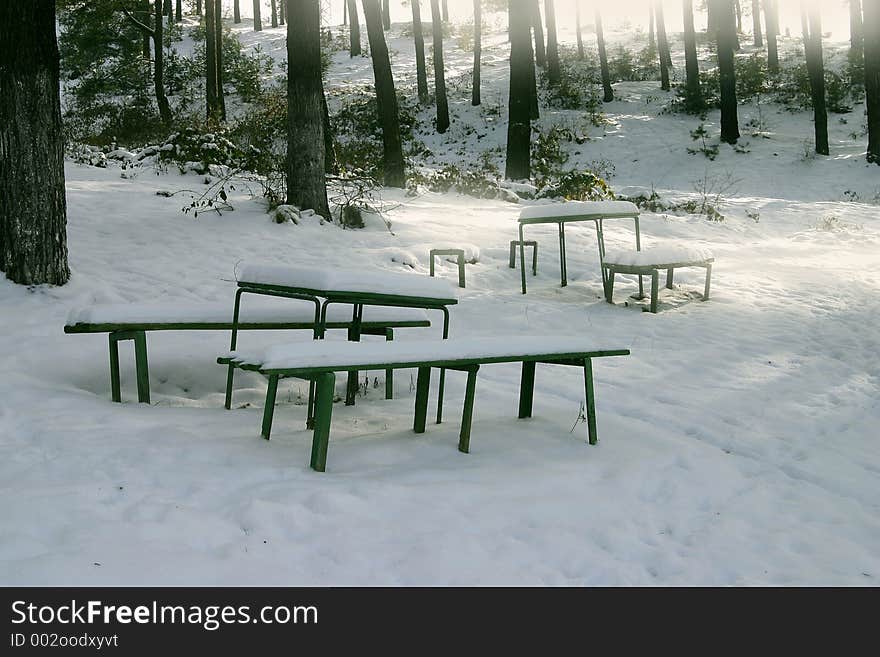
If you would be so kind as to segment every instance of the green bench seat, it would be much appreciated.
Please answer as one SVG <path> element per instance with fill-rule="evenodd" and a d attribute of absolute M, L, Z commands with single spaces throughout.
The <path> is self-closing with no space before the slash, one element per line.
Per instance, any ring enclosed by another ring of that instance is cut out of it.
<path fill-rule="evenodd" d="M 592 372 L 592 358 L 627 355 L 631 352 L 624 348 L 598 348 L 591 339 L 582 337 L 538 336 L 494 336 L 490 338 L 460 338 L 441 341 L 416 341 L 361 344 L 317 341 L 286 344 L 251 351 L 238 350 L 219 357 L 218 363 L 261 373 L 269 378 L 261 432 L 265 440 L 270 438 L 278 381 L 282 377 L 294 377 L 316 382 L 314 428 L 310 466 L 321 473 L 325 470 L 336 378 L 335 373 L 369 369 L 418 368 L 413 432 L 425 432 L 431 369 L 436 368 L 464 371 L 468 374 L 458 450 L 468 453 L 477 373 L 481 365 L 499 363 L 522 362 L 519 404 L 519 418 L 531 417 L 536 363 L 576 366 L 584 370 L 587 421 L 590 445 L 597 442 L 596 416 Z"/>
<path fill-rule="evenodd" d="M 232 330 L 232 304 L 215 302 L 173 303 L 145 302 L 125 304 L 99 304 L 73 310 L 69 315 L 63 332 L 70 334 L 108 333 L 112 400 L 121 402 L 118 348 L 118 341 L 134 340 L 139 402 L 150 403 L 149 372 L 147 358 L 146 331 L 211 330 Z M 242 304 L 238 330 L 315 330 L 315 314 L 312 305 L 285 301 Z M 395 328 L 428 327 L 431 323 L 423 309 L 382 307 L 366 308 L 359 333 L 385 336 L 386 340 L 393 340 Z M 326 329 L 351 329 L 353 320 L 350 312 L 342 306 L 328 308 Z M 386 378 L 386 396 L 390 395 L 391 387 L 390 378 Z"/>

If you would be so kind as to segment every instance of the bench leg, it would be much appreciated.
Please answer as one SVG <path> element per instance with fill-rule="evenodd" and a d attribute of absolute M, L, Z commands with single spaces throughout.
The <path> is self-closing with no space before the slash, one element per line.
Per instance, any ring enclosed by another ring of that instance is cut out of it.
<path fill-rule="evenodd" d="M 533 276 L 537 276 L 538 246 L 536 241 L 533 245 L 533 259 L 532 266 Z"/>
<path fill-rule="evenodd" d="M 639 251 L 641 250 L 640 239 L 640 223 L 639 218 L 637 215 L 634 219 L 636 242 L 636 250 Z M 643 282 L 643 278 L 641 274 L 638 277 L 639 291 L 639 295 L 637 298 L 641 300 L 645 298 Z"/>
<path fill-rule="evenodd" d="M 307 415 L 306 428 L 307 430 L 314 429 L 315 405 L 315 394 L 316 384 L 314 380 L 309 381 L 309 394 L 307 404 Z"/>
<path fill-rule="evenodd" d="M 509 256 L 509 268 L 515 269 L 515 265 L 516 249 L 517 243 L 514 239 L 514 241 L 510 241 Z"/>
<path fill-rule="evenodd" d="M 533 360 L 528 362 L 523 362 L 522 367 L 519 404 L 519 418 L 530 418 L 532 414 L 535 373 L 536 364 Z"/>
<path fill-rule="evenodd" d="M 706 278 L 704 292 L 703 300 L 705 301 L 709 299 L 712 265 L 710 264 L 706 266 Z"/>
<path fill-rule="evenodd" d="M 413 429 L 415 433 L 425 433 L 428 401 L 430 382 L 431 368 L 427 367 L 419 367 L 418 371 L 416 387 L 415 408 L 415 413 Z"/>
<path fill-rule="evenodd" d="M 112 401 L 117 402 L 121 402 L 120 374 L 119 367 L 118 337 L 113 333 L 109 333 L 109 351 L 110 367 L 111 389 Z"/>
<path fill-rule="evenodd" d="M 561 287 L 567 287 L 567 273 L 566 260 L 565 241 L 564 222 L 559 222 L 559 240 L 560 258 L 561 280 Z"/>
<path fill-rule="evenodd" d="M 386 369 L 385 374 L 386 374 L 385 389 L 385 399 L 389 400 L 393 398 L 393 369 Z M 394 337 L 394 330 L 391 328 L 386 328 L 386 341 L 393 341 Z"/>
<path fill-rule="evenodd" d="M 659 274 L 658 270 L 654 270 L 652 273 L 652 287 L 651 292 L 650 313 L 657 313 L 658 300 Z"/>
<path fill-rule="evenodd" d="M 591 358 L 584 359 L 584 373 L 587 421 L 588 425 L 589 444 L 595 445 L 598 439 L 597 432 L 595 404 L 593 379 Z"/>
<path fill-rule="evenodd" d="M 613 305 L 613 292 L 615 277 L 616 273 L 613 267 L 609 267 L 607 271 L 606 292 L 606 302 Z"/>
<path fill-rule="evenodd" d="M 459 288 L 466 288 L 465 277 L 465 262 L 463 254 L 459 254 L 458 257 L 459 283 Z"/>
<path fill-rule="evenodd" d="M 272 373 L 269 378 L 261 430 L 261 434 L 264 439 L 269 440 L 273 418 L 276 399 L 278 379 L 278 375 Z"/>
<path fill-rule="evenodd" d="M 360 342 L 361 334 L 360 329 L 364 307 L 360 304 L 354 304 L 353 311 L 352 325 L 349 330 L 348 341 Z M 359 386 L 359 372 L 355 371 L 348 371 L 347 390 L 345 402 L 346 406 L 354 405 Z"/>
<path fill-rule="evenodd" d="M 436 423 L 441 424 L 442 423 L 443 403 L 445 383 L 445 379 L 446 369 L 441 367 L 440 371 L 437 408 Z"/>
<path fill-rule="evenodd" d="M 523 227 L 521 223 L 519 226 L 519 244 L 520 258 L 521 280 L 522 293 L 525 294 L 527 290 L 526 285 L 525 262 L 523 235 Z"/>
<path fill-rule="evenodd" d="M 460 452 L 468 453 L 475 393 L 475 389 L 477 374 L 479 367 L 478 365 L 468 369 L 468 373 L 462 418 L 459 444 L 458 448 Z"/>
<path fill-rule="evenodd" d="M 233 384 L 234 376 L 234 366 L 230 363 L 228 367 L 226 389 L 224 406 L 226 410 L 231 409 L 232 397 Z"/>
<path fill-rule="evenodd" d="M 331 421 L 333 400 L 335 389 L 335 375 L 332 371 L 318 376 L 317 381 L 315 424 L 311 453 L 310 468 L 321 473 L 325 471 Z"/>
<path fill-rule="evenodd" d="M 674 276 L 674 268 L 670 268 L 667 270 L 666 285 L 666 289 L 673 289 L 674 283 L 673 284 Z"/>
<path fill-rule="evenodd" d="M 134 335 L 138 399 L 140 403 L 150 403 L 150 396 L 149 375 L 147 355 L 146 339 L 144 331 L 137 331 Z"/>

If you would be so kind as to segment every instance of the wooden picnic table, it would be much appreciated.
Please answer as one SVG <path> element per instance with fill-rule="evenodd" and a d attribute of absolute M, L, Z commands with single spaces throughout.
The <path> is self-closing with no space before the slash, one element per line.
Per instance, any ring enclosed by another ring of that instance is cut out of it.
<path fill-rule="evenodd" d="M 230 350 L 237 350 L 237 328 L 241 295 L 247 293 L 305 300 L 315 304 L 315 339 L 323 339 L 327 320 L 327 308 L 332 304 L 347 304 L 352 306 L 352 320 L 348 335 L 350 341 L 359 341 L 362 334 L 364 306 L 382 306 L 416 308 L 440 311 L 443 315 L 443 340 L 449 336 L 449 306 L 459 303 L 455 291 L 446 280 L 419 275 L 389 272 L 295 267 L 253 264 L 246 264 L 238 271 Z M 358 386 L 358 373 L 352 370 L 348 375 L 346 405 L 353 405 Z M 230 363 L 227 374 L 226 409 L 231 408 L 234 368 Z M 437 423 L 442 422 L 442 411 L 445 370 L 441 370 L 438 398 Z M 313 381 L 310 387 L 307 426 L 311 428 L 314 421 L 314 405 L 315 387 Z"/>
<path fill-rule="evenodd" d="M 525 225 L 548 224 L 554 223 L 558 225 L 559 241 L 561 286 L 567 286 L 567 272 L 565 238 L 565 223 L 591 221 L 595 223 L 604 291 L 607 285 L 606 274 L 601 265 L 604 255 L 604 242 L 603 223 L 605 219 L 630 218 L 634 220 L 636 249 L 641 251 L 639 217 L 639 208 L 629 201 L 568 201 L 570 202 L 530 206 L 522 210 L 519 219 L 519 246 L 522 293 L 526 295 L 525 250 L 523 229 Z M 641 275 L 639 278 L 639 298 L 643 298 L 644 292 Z"/>

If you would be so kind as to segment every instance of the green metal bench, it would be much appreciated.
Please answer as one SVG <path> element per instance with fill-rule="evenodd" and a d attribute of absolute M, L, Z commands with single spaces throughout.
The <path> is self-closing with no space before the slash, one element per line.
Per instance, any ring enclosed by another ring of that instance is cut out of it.
<path fill-rule="evenodd" d="M 128 340 L 134 340 L 138 402 L 150 403 L 149 369 L 147 359 L 146 332 L 176 330 L 231 330 L 233 326 L 231 307 L 225 303 L 198 303 L 141 303 L 96 305 L 76 310 L 70 313 L 63 331 L 68 334 L 108 333 L 112 400 L 117 403 L 121 400 L 118 342 Z M 309 330 L 314 332 L 316 327 L 313 309 L 305 304 L 275 303 L 249 304 L 241 312 L 241 318 L 237 324 L 237 330 Z M 383 336 L 389 341 L 394 339 L 394 329 L 412 327 L 427 327 L 431 325 L 424 310 L 408 308 L 390 308 L 370 307 L 359 327 L 359 333 Z M 330 308 L 326 320 L 326 328 L 352 330 L 353 320 L 343 307 Z M 386 397 L 391 399 L 393 382 L 391 376 L 386 376 Z"/>
<path fill-rule="evenodd" d="M 366 369 L 418 368 L 415 399 L 414 433 L 425 432 L 431 368 L 463 371 L 468 373 L 458 448 L 461 452 L 468 453 L 477 373 L 482 364 L 522 362 L 519 402 L 519 418 L 531 418 L 536 364 L 541 363 L 582 367 L 584 376 L 589 444 L 595 444 L 598 440 L 592 370 L 592 358 L 627 355 L 630 349 L 597 349 L 589 338 L 548 336 L 532 337 L 494 337 L 490 338 L 464 339 L 359 345 L 355 343 L 329 343 L 317 341 L 280 345 L 250 352 L 238 351 L 217 358 L 220 364 L 258 372 L 269 378 L 261 434 L 266 440 L 270 437 L 279 377 L 295 377 L 316 383 L 314 426 L 310 467 L 322 473 L 325 469 L 337 372 L 347 372 Z"/>

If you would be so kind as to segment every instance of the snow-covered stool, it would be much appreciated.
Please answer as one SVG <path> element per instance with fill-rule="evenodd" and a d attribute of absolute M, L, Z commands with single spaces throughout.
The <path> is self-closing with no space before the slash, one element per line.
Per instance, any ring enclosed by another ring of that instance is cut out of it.
<path fill-rule="evenodd" d="M 459 283 L 458 284 L 460 288 L 465 288 L 465 253 L 464 249 L 456 248 L 449 248 L 445 249 L 431 249 L 429 253 L 430 259 L 430 276 L 435 276 L 435 256 L 455 256 L 457 260 Z"/>
<path fill-rule="evenodd" d="M 708 249 L 684 245 L 667 245 L 640 250 L 607 250 L 604 255 L 602 265 L 606 273 L 607 283 L 605 293 L 607 303 L 613 303 L 613 291 L 615 274 L 620 273 L 644 275 L 650 273 L 652 280 L 650 311 L 655 314 L 657 310 L 659 287 L 659 270 L 663 269 L 667 270 L 666 287 L 672 290 L 673 284 L 674 269 L 685 267 L 701 267 L 706 269 L 705 287 L 703 297 L 704 301 L 709 299 L 711 274 L 714 257 Z"/>
<path fill-rule="evenodd" d="M 521 243 L 523 247 L 533 247 L 532 262 L 532 268 L 533 276 L 536 276 L 537 271 L 538 246 L 537 241 L 531 240 L 526 240 L 521 242 L 518 240 L 510 240 L 509 263 L 509 268 L 514 269 L 516 268 L 516 249 Z"/>

